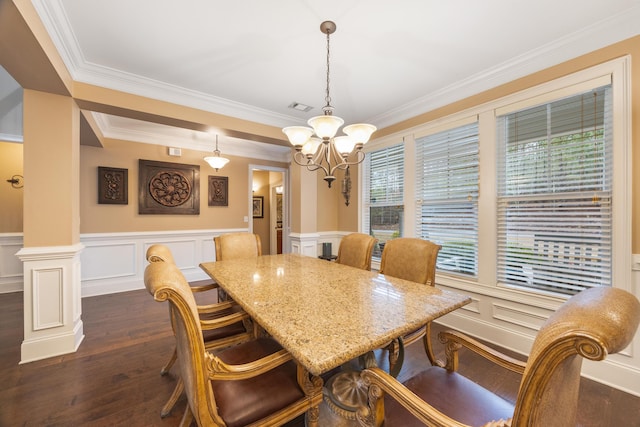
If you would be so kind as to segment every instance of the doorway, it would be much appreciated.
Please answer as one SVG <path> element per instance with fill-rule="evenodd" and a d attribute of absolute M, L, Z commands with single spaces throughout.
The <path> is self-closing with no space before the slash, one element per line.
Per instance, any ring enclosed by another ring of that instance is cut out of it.
<path fill-rule="evenodd" d="M 260 236 L 262 245 L 262 254 L 269 254 L 286 253 L 290 252 L 288 239 L 290 227 L 289 214 L 289 198 L 288 169 L 282 168 L 258 165 L 250 165 L 249 170 L 250 200 L 249 205 L 250 231 Z"/>

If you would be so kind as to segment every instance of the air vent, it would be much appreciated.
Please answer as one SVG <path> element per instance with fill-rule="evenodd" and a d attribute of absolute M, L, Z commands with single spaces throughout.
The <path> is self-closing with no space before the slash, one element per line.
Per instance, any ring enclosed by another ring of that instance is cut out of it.
<path fill-rule="evenodd" d="M 313 109 L 313 107 L 303 104 L 296 102 L 292 102 L 288 107 L 299 111 L 306 112 L 307 112 Z"/>

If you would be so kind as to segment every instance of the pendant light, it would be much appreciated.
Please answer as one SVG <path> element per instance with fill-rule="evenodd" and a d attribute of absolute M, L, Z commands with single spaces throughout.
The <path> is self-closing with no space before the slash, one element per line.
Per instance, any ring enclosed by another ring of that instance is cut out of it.
<path fill-rule="evenodd" d="M 220 169 L 224 167 L 230 160 L 226 158 L 220 156 L 220 152 L 218 148 L 218 135 L 216 135 L 216 147 L 214 151 L 214 155 L 205 157 L 204 159 L 211 167 L 215 169 L 216 173 Z"/>
<path fill-rule="evenodd" d="M 290 142 L 295 148 L 293 159 L 296 163 L 312 171 L 323 170 L 325 175 L 324 179 L 330 188 L 332 183 L 336 178 L 334 172 L 338 169 L 348 171 L 348 167 L 362 162 L 366 158 L 362 148 L 376 129 L 372 124 L 354 124 L 344 127 L 345 136 L 335 136 L 339 129 L 344 123 L 343 119 L 332 114 L 334 109 L 331 105 L 330 88 L 330 35 L 336 31 L 336 24 L 331 21 L 325 21 L 320 25 L 320 29 L 326 36 L 326 94 L 325 98 L 326 104 L 323 108 L 324 115 L 313 117 L 307 122 L 310 127 L 302 126 L 295 126 L 287 127 L 282 130 L 287 136 Z M 356 153 L 356 159 L 349 162 L 348 158 L 352 153 Z"/>

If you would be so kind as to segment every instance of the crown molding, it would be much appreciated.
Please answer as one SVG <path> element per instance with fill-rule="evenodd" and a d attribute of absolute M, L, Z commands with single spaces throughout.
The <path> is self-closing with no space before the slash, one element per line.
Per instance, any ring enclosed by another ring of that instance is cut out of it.
<path fill-rule="evenodd" d="M 380 129 L 425 113 L 531 74 L 640 34 L 640 28 L 637 23 L 640 22 L 640 4 L 608 19 L 597 22 L 567 36 L 550 43 L 529 51 L 489 69 L 436 91 L 418 98 L 414 101 L 390 110 L 383 114 L 369 118 L 367 122 L 376 123 Z"/>
<path fill-rule="evenodd" d="M 117 118 L 101 113 L 91 112 L 93 117 L 103 137 L 156 145 L 196 150 L 211 153 L 215 146 L 215 139 L 212 134 L 145 122 L 133 119 Z M 225 136 L 223 140 L 219 141 L 220 150 L 223 154 L 249 158 L 282 162 L 289 163 L 290 159 L 291 148 L 267 143 L 263 143 L 235 138 Z"/>

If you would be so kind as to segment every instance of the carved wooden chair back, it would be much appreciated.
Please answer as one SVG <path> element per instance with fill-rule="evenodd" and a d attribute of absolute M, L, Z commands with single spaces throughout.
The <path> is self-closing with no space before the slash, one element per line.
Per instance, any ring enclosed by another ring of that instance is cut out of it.
<path fill-rule="evenodd" d="M 362 378 L 371 386 L 369 406 L 361 410 L 358 416 L 361 426 L 381 426 L 383 413 L 386 425 L 401 425 L 405 427 L 429 425 L 438 426 L 555 426 L 563 427 L 576 425 L 581 366 L 583 358 L 599 361 L 626 348 L 634 337 L 640 321 L 640 303 L 634 295 L 621 289 L 606 287 L 599 287 L 583 291 L 569 299 L 544 323 L 536 337 L 527 362 L 522 362 L 502 354 L 475 340 L 455 331 L 440 332 L 440 338 L 446 345 L 447 360 L 445 367 L 429 366 L 402 384 L 378 367 L 363 371 Z M 522 375 L 515 405 L 458 373 L 458 351 L 462 346 L 504 368 Z"/>
<path fill-rule="evenodd" d="M 248 314 L 232 301 L 197 306 L 206 349 L 209 350 L 227 347 L 253 339 L 255 335 L 254 327 Z M 151 263 L 167 263 L 175 265 L 174 258 L 169 248 L 161 244 L 153 244 L 147 250 L 147 260 Z M 183 392 L 183 385 L 182 378 L 179 378 L 173 392 L 161 410 L 161 417 L 168 416 Z M 161 375 L 166 375 L 177 360 L 177 350 L 175 346 L 170 359 L 161 370 Z M 189 290 L 193 293 L 201 292 L 212 289 L 217 289 L 217 284 L 212 283 L 207 285 L 193 286 L 189 285 Z M 172 324 L 174 331 L 176 326 Z"/>
<path fill-rule="evenodd" d="M 322 382 L 320 378 L 311 376 L 300 366 L 296 365 L 291 355 L 271 338 L 260 338 L 211 353 L 206 350 L 194 296 L 180 270 L 173 264 L 162 262 L 153 262 L 145 268 L 144 285 L 157 301 L 168 301 L 176 338 L 179 365 L 188 402 L 188 410 L 183 421 L 187 426 L 194 417 L 199 426 L 274 426 L 281 425 L 309 411 L 308 420 L 310 426 L 317 427 L 318 406 L 322 399 Z"/>
<path fill-rule="evenodd" d="M 415 238 L 396 238 L 386 242 L 381 256 L 380 273 L 382 274 L 432 286 L 435 286 L 436 261 L 441 246 L 427 240 Z"/>
<path fill-rule="evenodd" d="M 337 263 L 346 265 L 365 270 L 371 270 L 371 259 L 373 250 L 377 239 L 369 235 L 361 233 L 352 233 L 345 236 L 341 240 L 336 261 Z"/>
<path fill-rule="evenodd" d="M 229 233 L 214 237 L 215 253 L 216 261 L 256 257 L 262 255 L 261 240 L 260 235 L 242 232 L 236 233 Z"/>
<path fill-rule="evenodd" d="M 146 258 L 148 262 L 166 262 L 170 263 L 175 264 L 175 260 L 171 251 L 168 247 L 162 244 L 152 244 L 147 250 L 146 254 Z"/>
<path fill-rule="evenodd" d="M 416 238 L 396 238 L 386 242 L 381 256 L 380 273 L 386 275 L 425 284 L 431 286 L 435 286 L 436 263 L 438 254 L 441 246 L 430 241 Z M 403 350 L 400 345 L 409 345 L 421 339 L 428 357 L 432 364 L 442 364 L 436 360 L 431 340 L 431 323 L 428 324 L 402 337 L 403 342 L 394 341 L 388 346 L 390 370 L 395 376 L 401 368 L 403 357 Z"/>

